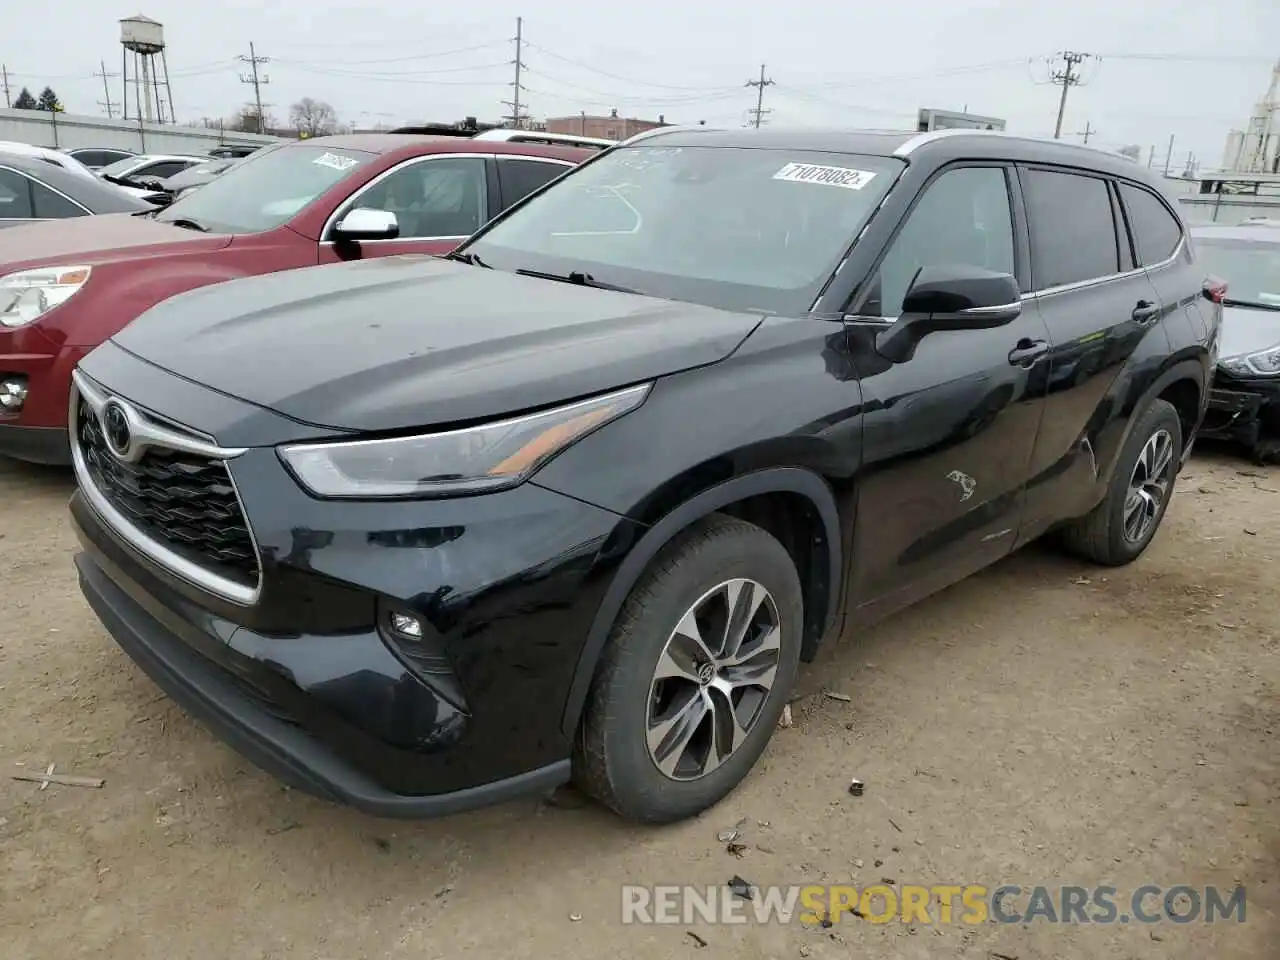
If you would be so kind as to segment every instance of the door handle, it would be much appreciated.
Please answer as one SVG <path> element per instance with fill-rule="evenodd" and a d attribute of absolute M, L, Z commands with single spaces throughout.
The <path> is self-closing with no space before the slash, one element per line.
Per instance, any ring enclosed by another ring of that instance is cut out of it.
<path fill-rule="evenodd" d="M 1050 345 L 1045 341 L 1022 338 L 1008 355 L 1008 361 L 1011 365 L 1020 366 L 1031 366 L 1035 361 L 1049 353 Z"/>
<path fill-rule="evenodd" d="M 1138 324 L 1144 324 L 1149 323 L 1157 317 L 1160 311 L 1160 307 L 1152 302 L 1145 300 L 1139 300 L 1131 314 L 1131 319 Z"/>

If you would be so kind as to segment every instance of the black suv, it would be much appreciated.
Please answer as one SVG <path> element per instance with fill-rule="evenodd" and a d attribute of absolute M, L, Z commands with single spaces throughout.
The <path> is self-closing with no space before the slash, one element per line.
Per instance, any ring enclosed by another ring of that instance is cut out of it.
<path fill-rule="evenodd" d="M 715 130 L 661 129 L 605 151 L 501 216 L 448 256 L 367 259 L 202 287 L 153 308 L 80 364 L 71 406 L 81 587 L 114 638 L 164 689 L 252 759 L 302 788 L 380 815 L 442 814 L 576 779 L 616 812 L 648 822 L 684 818 L 718 801 L 744 777 L 767 746 L 798 671 L 822 645 L 989 565 L 1052 530 L 1075 552 L 1102 565 L 1130 563 L 1151 543 L 1204 412 L 1219 331 L 1221 289 L 1204 281 L 1175 208 L 1136 164 L 1098 151 L 989 133 L 890 134 Z"/>

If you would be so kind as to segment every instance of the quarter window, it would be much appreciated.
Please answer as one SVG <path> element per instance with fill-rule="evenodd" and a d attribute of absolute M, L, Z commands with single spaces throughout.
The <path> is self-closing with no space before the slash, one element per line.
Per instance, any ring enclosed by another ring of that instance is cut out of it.
<path fill-rule="evenodd" d="M 859 312 L 867 315 L 893 317 L 900 315 L 904 298 L 920 267 L 949 265 L 978 267 L 1009 274 L 1015 274 L 1014 237 L 1011 209 L 1004 168 L 997 167 L 973 167 L 950 170 L 933 182 L 913 208 L 880 265 L 872 293 Z"/>
<path fill-rule="evenodd" d="M 399 239 L 465 237 L 475 232 L 487 219 L 487 185 L 483 158 L 445 158 L 410 163 L 378 182 L 356 198 L 350 206 L 383 210 L 396 214 L 400 227 Z"/>
<path fill-rule="evenodd" d="M 1148 265 L 1161 262 L 1172 256 L 1183 236 L 1179 222 L 1158 198 L 1146 190 L 1126 184 L 1120 184 L 1120 191 L 1128 216 L 1130 226 L 1142 263 Z"/>
<path fill-rule="evenodd" d="M 84 209 L 63 196 L 39 183 L 33 182 L 31 186 L 35 218 L 44 219 L 58 219 L 82 216 L 87 213 Z"/>
<path fill-rule="evenodd" d="M 1119 255 L 1114 217 L 1106 181 L 1100 178 L 1052 171 L 1034 169 L 1025 171 L 1023 180 L 1030 228 L 1033 283 L 1037 290 L 1109 276 L 1119 272 Z"/>
<path fill-rule="evenodd" d="M 567 171 L 570 167 L 560 164 L 524 159 L 509 159 L 501 158 L 497 161 L 503 201 L 506 206 L 510 206 Z"/>
<path fill-rule="evenodd" d="M 25 219 L 32 219 L 31 181 L 26 177 L 7 169 L 0 169 L 0 220 Z"/>

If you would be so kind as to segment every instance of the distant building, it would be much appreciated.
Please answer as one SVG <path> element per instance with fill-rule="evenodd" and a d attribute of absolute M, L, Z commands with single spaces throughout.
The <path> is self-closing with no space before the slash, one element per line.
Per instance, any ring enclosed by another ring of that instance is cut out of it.
<path fill-rule="evenodd" d="M 618 112 L 615 108 L 608 116 L 592 116 L 584 113 L 580 115 L 548 118 L 545 125 L 546 132 L 551 133 L 570 134 L 615 140 L 621 140 L 649 130 L 668 125 L 661 114 L 656 121 L 618 116 Z"/>

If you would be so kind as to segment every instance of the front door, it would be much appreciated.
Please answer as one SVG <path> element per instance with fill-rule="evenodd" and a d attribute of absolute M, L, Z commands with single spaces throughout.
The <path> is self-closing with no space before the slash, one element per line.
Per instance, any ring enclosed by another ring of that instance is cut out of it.
<path fill-rule="evenodd" d="M 858 487 L 849 612 L 858 619 L 875 619 L 1005 556 L 1016 541 L 1030 459 L 1043 413 L 1050 334 L 1036 310 L 1026 310 L 1010 324 L 992 329 L 941 331 L 925 336 L 909 361 L 893 365 L 875 353 L 874 338 L 896 319 L 914 275 L 923 266 L 971 265 L 1026 278 L 1024 234 L 1014 213 L 1012 169 L 999 163 L 947 167 L 926 185 L 880 261 L 875 278 L 848 319 L 848 335 L 863 389 L 863 475 Z"/>
<path fill-rule="evenodd" d="M 359 190 L 335 212 L 326 225 L 319 249 L 319 263 L 326 263 L 375 256 L 406 254 L 442 255 L 450 251 L 489 219 L 491 205 L 490 186 L 485 157 L 473 155 L 439 154 L 410 160 L 377 177 Z M 333 226 L 351 210 L 358 207 L 388 211 L 396 215 L 401 231 L 397 239 L 334 245 L 330 235 Z"/>

